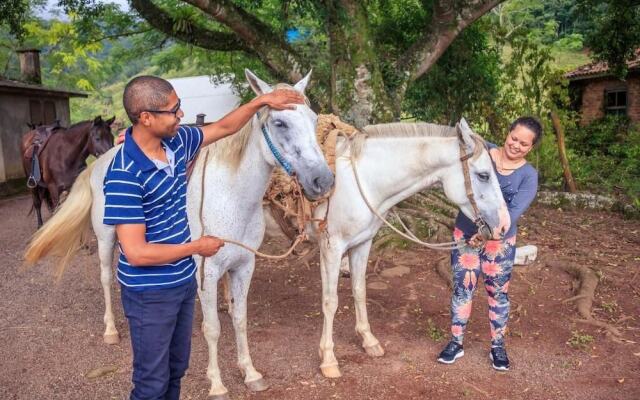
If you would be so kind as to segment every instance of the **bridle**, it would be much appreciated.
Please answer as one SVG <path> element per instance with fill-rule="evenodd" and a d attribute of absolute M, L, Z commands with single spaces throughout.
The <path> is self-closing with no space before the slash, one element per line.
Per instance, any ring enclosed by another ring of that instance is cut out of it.
<path fill-rule="evenodd" d="M 306 226 L 308 221 L 315 221 L 310 217 L 307 221 L 304 217 L 307 213 L 298 211 L 303 216 L 298 222 L 298 235 L 288 250 L 280 255 L 272 255 L 263 253 L 240 242 L 232 239 L 224 238 L 218 238 L 226 243 L 237 245 L 245 249 L 260 257 L 274 260 L 283 259 L 289 256 L 299 244 L 307 239 Z M 274 157 L 292 179 L 294 183 L 295 187 L 294 193 L 301 198 L 304 198 L 303 191 L 290 163 L 286 161 L 271 139 L 268 129 L 264 123 L 260 122 L 260 115 L 258 112 L 256 115 L 260 124 L 263 136 L 268 146 Z M 200 222 L 203 232 L 203 236 L 206 235 L 203 214 L 205 176 L 210 152 L 208 147 L 202 150 L 205 152 L 201 179 L 201 195 L 199 211 Z M 199 270 L 200 285 L 201 291 L 205 290 L 204 279 L 205 281 L 204 268 L 204 263 L 205 257 L 201 257 L 200 261 Z"/>
<path fill-rule="evenodd" d="M 473 222 L 476 226 L 483 240 L 490 240 L 492 237 L 492 232 L 490 227 L 486 221 L 482 217 L 474 197 L 473 188 L 471 184 L 470 173 L 468 162 L 468 160 L 472 158 L 473 153 L 467 153 L 461 129 L 459 124 L 456 124 L 456 129 L 460 151 L 460 160 L 463 170 L 464 182 L 466 195 L 470 203 L 476 218 Z"/>

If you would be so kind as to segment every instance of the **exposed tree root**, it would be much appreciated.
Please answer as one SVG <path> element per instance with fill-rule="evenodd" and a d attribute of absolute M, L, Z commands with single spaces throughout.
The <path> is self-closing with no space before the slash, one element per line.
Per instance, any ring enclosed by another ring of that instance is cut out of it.
<path fill-rule="evenodd" d="M 451 266 L 449 262 L 449 257 L 444 257 L 437 261 L 436 266 L 436 271 L 440 277 L 444 280 L 449 288 L 453 288 L 453 276 L 451 270 Z"/>
<path fill-rule="evenodd" d="M 598 283 L 598 277 L 593 269 L 582 265 L 578 265 L 566 260 L 555 260 L 551 261 L 547 260 L 546 263 L 549 267 L 557 268 L 567 273 L 579 281 L 576 295 L 563 301 L 564 304 L 575 300 L 575 302 L 578 313 L 582 319 L 576 319 L 575 321 L 581 323 L 591 325 L 605 330 L 610 338 L 617 342 L 621 342 L 621 332 L 615 327 L 610 324 L 603 321 L 596 320 L 591 313 L 592 304 L 594 300 L 596 290 Z"/>
<path fill-rule="evenodd" d="M 563 304 L 569 303 L 575 301 L 585 298 L 586 296 L 585 294 L 581 294 L 579 295 L 573 296 L 562 301 Z"/>

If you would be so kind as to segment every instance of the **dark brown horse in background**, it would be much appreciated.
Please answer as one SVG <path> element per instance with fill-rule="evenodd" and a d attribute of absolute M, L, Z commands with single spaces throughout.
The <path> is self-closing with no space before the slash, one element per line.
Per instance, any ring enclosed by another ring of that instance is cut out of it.
<path fill-rule="evenodd" d="M 62 193 L 69 190 L 77 176 L 86 166 L 86 160 L 90 155 L 99 156 L 112 148 L 114 144 L 111 126 L 115 117 L 105 121 L 99 116 L 92 120 L 82 121 L 67 128 L 61 127 L 57 123 L 49 126 L 39 126 L 25 133 L 22 138 L 21 147 L 24 169 L 27 177 L 37 177 L 36 179 L 29 178 L 29 184 L 33 199 L 33 207 L 36 211 L 38 227 L 42 226 L 41 205 L 44 200 L 50 210 L 56 209 Z M 32 171 L 32 165 L 39 166 L 39 171 Z M 32 156 L 37 156 L 38 162 L 34 164 Z"/>

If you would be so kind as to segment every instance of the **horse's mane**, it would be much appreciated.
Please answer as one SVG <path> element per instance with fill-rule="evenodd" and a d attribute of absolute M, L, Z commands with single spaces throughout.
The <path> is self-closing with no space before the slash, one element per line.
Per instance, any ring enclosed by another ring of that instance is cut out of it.
<path fill-rule="evenodd" d="M 243 126 L 238 132 L 230 136 L 220 140 L 208 146 L 215 160 L 227 163 L 235 169 L 240 163 L 242 159 L 253 128 L 253 118 L 248 123 Z M 268 107 L 263 107 L 260 111 L 260 123 L 264 125 L 269 117 L 269 111 Z M 274 89 L 290 89 L 295 90 L 291 85 L 284 83 L 274 85 Z M 305 101 L 308 106 L 310 101 L 305 97 Z"/>
<path fill-rule="evenodd" d="M 90 120 L 84 120 L 86 121 L 81 121 L 71 125 L 67 128 L 61 127 L 61 130 L 66 133 L 76 129 L 81 129 L 85 127 L 85 125 L 89 125 L 94 121 Z"/>
<path fill-rule="evenodd" d="M 354 138 L 351 144 L 351 154 L 354 158 L 358 158 L 361 153 L 364 144 L 367 138 L 401 138 L 424 137 L 457 137 L 457 132 L 455 127 L 422 122 L 416 123 L 392 123 L 371 125 L 365 126 L 361 131 L 365 134 L 358 135 Z M 479 135 L 473 134 L 471 136 L 475 143 L 473 155 L 473 159 L 477 158 L 485 147 L 485 142 Z"/>
<path fill-rule="evenodd" d="M 84 124 L 88 124 L 92 122 L 92 120 L 85 120 L 73 124 L 68 127 L 67 129 L 71 129 L 79 126 Z"/>

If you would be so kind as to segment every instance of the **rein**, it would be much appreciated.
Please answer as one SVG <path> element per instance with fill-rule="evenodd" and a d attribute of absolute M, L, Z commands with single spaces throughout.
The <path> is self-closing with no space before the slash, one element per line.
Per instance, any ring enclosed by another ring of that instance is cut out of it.
<path fill-rule="evenodd" d="M 472 156 L 472 153 L 467 154 L 466 151 L 460 125 L 456 123 L 456 130 L 457 132 L 461 155 L 460 160 L 462 165 L 466 195 L 472 207 L 473 211 L 476 216 L 474 223 L 478 229 L 482 242 L 482 244 L 492 237 L 491 229 L 486 221 L 482 218 L 475 200 L 473 189 L 471 183 L 468 161 Z"/>
<path fill-rule="evenodd" d="M 392 213 L 399 222 L 405 232 L 401 231 L 394 226 L 377 211 L 371 204 L 365 195 L 359 176 L 356 165 L 356 161 L 352 155 L 349 158 L 357 185 L 362 198 L 372 213 L 397 234 L 406 239 L 412 242 L 431 249 L 436 250 L 447 251 L 459 248 L 463 246 L 464 241 L 455 241 L 439 243 L 430 243 L 420 240 L 404 223 L 394 210 Z M 480 232 L 483 243 L 491 236 L 491 230 L 487 223 L 482 219 L 474 197 L 473 189 L 471 183 L 468 161 L 472 156 L 472 153 L 466 153 L 462 134 L 459 125 L 456 125 L 460 150 L 460 161 L 462 165 L 463 171 L 466 194 L 477 217 L 474 223 L 478 228 L 478 232 Z M 349 136 L 342 134 L 351 144 L 353 139 L 356 135 Z M 366 135 L 365 133 L 359 132 L 358 134 Z"/>
<path fill-rule="evenodd" d="M 439 243 L 431 243 L 425 242 L 417 238 L 417 236 L 411 232 L 397 215 L 395 212 L 393 212 L 405 231 L 404 233 L 394 226 L 372 206 L 364 193 L 363 187 L 359 177 L 356 165 L 356 161 L 352 154 L 349 158 L 353 173 L 361 196 L 365 203 L 373 214 L 397 234 L 406 239 L 412 242 L 428 248 L 436 250 L 447 251 L 459 248 L 462 244 L 455 241 Z M 350 144 L 353 139 L 356 135 L 348 136 L 342 135 L 348 139 Z M 361 131 L 359 134 L 365 135 Z"/>

